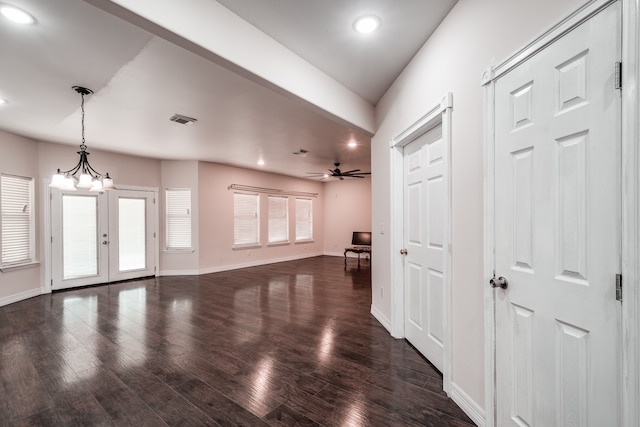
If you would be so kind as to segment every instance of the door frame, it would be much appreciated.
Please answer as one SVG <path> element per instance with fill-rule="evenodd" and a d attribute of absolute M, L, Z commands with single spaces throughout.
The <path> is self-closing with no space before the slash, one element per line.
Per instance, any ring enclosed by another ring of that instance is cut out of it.
<path fill-rule="evenodd" d="M 623 284 L 621 347 L 621 363 L 622 425 L 628 427 L 640 425 L 640 409 L 636 404 L 640 399 L 640 293 L 638 287 L 640 272 L 640 151 L 637 143 L 640 139 L 640 127 L 637 123 L 640 112 L 640 11 L 636 0 L 591 0 L 586 3 L 527 45 L 510 56 L 498 65 L 490 67 L 482 74 L 481 83 L 484 89 L 484 276 L 481 285 L 484 289 L 485 373 L 485 426 L 494 426 L 496 422 L 495 349 L 495 292 L 487 285 L 494 272 L 495 260 L 495 220 L 494 213 L 495 185 L 494 178 L 495 134 L 494 130 L 495 108 L 495 83 L 498 78 L 565 35 L 569 31 L 589 19 L 601 10 L 617 1 L 621 1 L 622 25 L 622 48 L 621 133 L 622 168 L 621 196 L 622 209 L 621 252 Z"/>
<path fill-rule="evenodd" d="M 44 256 L 46 268 L 43 269 L 43 282 L 42 293 L 52 293 L 52 237 L 51 206 L 52 193 L 49 184 L 51 179 L 45 179 L 43 185 L 44 190 L 43 192 L 44 236 L 47 236 L 44 240 Z M 159 189 L 156 187 L 148 187 L 125 185 L 118 185 L 117 189 L 122 190 L 138 191 L 153 192 L 153 211 L 152 213 L 154 221 L 153 231 L 154 235 L 153 254 L 154 264 L 154 277 L 159 275 L 159 231 L 159 220 L 158 195 Z"/>
<path fill-rule="evenodd" d="M 391 265 L 392 292 L 391 299 L 391 335 L 396 338 L 404 338 L 405 314 L 405 290 L 404 261 L 400 251 L 403 247 L 404 241 L 404 229 L 403 225 L 405 216 L 404 207 L 404 147 L 435 126 L 442 124 L 443 158 L 444 166 L 443 177 L 445 181 L 446 194 L 444 242 L 443 283 L 443 297 L 444 301 L 443 314 L 443 390 L 449 395 L 451 388 L 451 367 L 452 363 L 451 344 L 451 191 L 450 173 L 451 169 L 451 111 L 453 107 L 453 94 L 449 92 L 444 95 L 439 102 L 424 115 L 405 130 L 390 141 L 389 147 L 391 151 L 390 160 L 391 183 L 390 188 L 391 206 L 390 219 L 390 236 L 392 256 Z"/>

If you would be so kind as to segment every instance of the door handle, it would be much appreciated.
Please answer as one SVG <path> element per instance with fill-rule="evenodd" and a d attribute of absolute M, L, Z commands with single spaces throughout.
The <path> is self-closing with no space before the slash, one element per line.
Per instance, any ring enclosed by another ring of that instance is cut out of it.
<path fill-rule="evenodd" d="M 505 277 L 501 276 L 497 278 L 494 276 L 489 282 L 491 287 L 493 288 L 497 288 L 498 287 L 502 289 L 507 289 L 508 285 L 508 281 Z"/>
<path fill-rule="evenodd" d="M 400 252 L 401 255 L 407 255 L 408 253 L 407 249 L 401 249 Z"/>
<path fill-rule="evenodd" d="M 105 240 L 105 241 L 102 242 L 103 245 L 107 245 L 109 242 Z"/>

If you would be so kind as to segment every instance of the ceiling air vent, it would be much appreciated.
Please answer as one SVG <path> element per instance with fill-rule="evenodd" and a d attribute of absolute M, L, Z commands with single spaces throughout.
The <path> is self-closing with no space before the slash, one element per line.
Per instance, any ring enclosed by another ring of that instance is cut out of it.
<path fill-rule="evenodd" d="M 174 114 L 170 119 L 172 121 L 181 124 L 186 125 L 190 125 L 197 121 L 197 119 L 178 114 Z"/>

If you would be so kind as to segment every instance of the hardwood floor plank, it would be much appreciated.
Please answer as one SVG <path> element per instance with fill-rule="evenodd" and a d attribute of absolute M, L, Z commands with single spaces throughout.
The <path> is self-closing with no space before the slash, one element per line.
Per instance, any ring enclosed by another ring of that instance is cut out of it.
<path fill-rule="evenodd" d="M 265 419 L 271 426 L 320 426 L 320 424 L 309 419 L 300 413 L 293 410 L 285 405 L 280 405 L 264 417 Z"/>
<path fill-rule="evenodd" d="M 29 351 L 24 338 L 14 334 L 12 338 L 0 342 L 0 397 L 4 418 L 15 420 L 31 416 L 54 407 L 54 403 L 47 392 L 41 379 L 31 360 Z"/>
<path fill-rule="evenodd" d="M 181 394 L 216 422 L 223 426 L 266 426 L 267 424 L 255 415 L 222 394 L 207 384 L 199 380 L 192 380 L 179 386 L 178 389 Z"/>
<path fill-rule="evenodd" d="M 217 426 L 303 425 L 320 426 L 367 425 L 378 426 L 472 426 L 471 420 L 442 391 L 442 375 L 405 341 L 393 339 L 371 314 L 370 263 L 333 257 L 318 257 L 198 276 L 160 277 L 59 292 L 0 307 L 0 425 L 86 426 L 90 425 Z"/>

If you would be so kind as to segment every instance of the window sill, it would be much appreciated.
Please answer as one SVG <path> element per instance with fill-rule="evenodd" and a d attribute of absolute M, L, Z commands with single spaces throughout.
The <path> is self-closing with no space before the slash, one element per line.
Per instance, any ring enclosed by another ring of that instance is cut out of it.
<path fill-rule="evenodd" d="M 166 249 L 162 251 L 163 253 L 172 254 L 190 254 L 195 252 L 194 249 L 190 248 L 191 249 Z"/>
<path fill-rule="evenodd" d="M 35 261 L 33 262 L 22 264 L 12 265 L 0 267 L 0 272 L 4 273 L 9 271 L 25 269 L 38 267 L 41 263 L 39 261 Z"/>
<path fill-rule="evenodd" d="M 295 244 L 303 244 L 314 243 L 314 240 L 312 239 L 308 239 L 310 240 L 301 240 L 295 241 Z"/>
<path fill-rule="evenodd" d="M 257 243 L 250 243 L 252 244 L 247 244 L 233 245 L 232 248 L 234 250 L 239 250 L 257 248 L 261 248 L 262 246 L 261 244 Z"/>
<path fill-rule="evenodd" d="M 278 242 L 272 242 L 267 244 L 268 247 L 281 246 L 289 245 L 292 242 L 288 241 L 282 241 Z"/>

